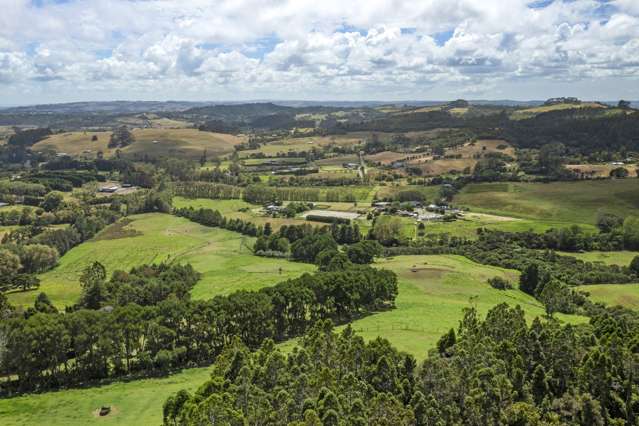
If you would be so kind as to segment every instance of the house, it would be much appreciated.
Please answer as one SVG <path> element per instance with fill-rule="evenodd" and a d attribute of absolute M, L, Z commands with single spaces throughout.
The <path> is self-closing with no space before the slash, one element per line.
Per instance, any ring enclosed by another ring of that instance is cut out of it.
<path fill-rule="evenodd" d="M 383 210 L 390 206 L 392 204 L 389 202 L 374 202 L 373 204 L 372 202 L 372 207 L 377 210 Z"/>
<path fill-rule="evenodd" d="M 398 215 L 406 217 L 413 217 L 417 218 L 418 216 L 419 215 L 415 212 L 413 212 L 405 210 L 398 210 L 397 213 Z"/>
<path fill-rule="evenodd" d="M 264 207 L 265 211 L 269 214 L 276 214 L 282 211 L 283 209 L 283 207 L 277 205 L 271 204 Z"/>
<path fill-rule="evenodd" d="M 347 169 L 358 169 L 360 165 L 359 164 L 359 163 L 348 162 L 343 164 L 343 167 Z"/>
<path fill-rule="evenodd" d="M 443 220 L 444 216 L 444 215 L 436 213 L 426 213 L 418 215 L 418 219 L 420 221 L 430 222 L 433 221 L 439 221 Z"/>
<path fill-rule="evenodd" d="M 120 187 L 116 185 L 112 185 L 112 186 L 103 187 L 99 188 L 99 192 L 104 193 L 115 193 L 119 188 Z"/>

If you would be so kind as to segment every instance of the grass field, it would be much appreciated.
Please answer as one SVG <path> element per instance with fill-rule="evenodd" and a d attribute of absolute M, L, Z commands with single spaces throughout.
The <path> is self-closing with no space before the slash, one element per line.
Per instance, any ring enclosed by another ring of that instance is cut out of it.
<path fill-rule="evenodd" d="M 628 308 L 628 309 L 639 310 L 639 284 L 603 284 L 601 285 L 590 285 L 577 287 L 579 290 L 587 292 L 590 294 L 590 299 L 596 302 L 604 303 L 611 306 L 618 305 Z"/>
<path fill-rule="evenodd" d="M 639 214 L 639 179 L 622 179 L 620 180 L 604 180 L 590 181 L 542 183 L 497 183 L 468 185 L 455 197 L 454 202 L 459 205 L 469 207 L 474 211 L 545 221 L 584 224 L 595 224 L 598 211 L 605 211 L 625 216 L 631 214 Z"/>
<path fill-rule="evenodd" d="M 590 252 L 580 253 L 560 252 L 557 253 L 574 257 L 587 262 L 601 262 L 609 265 L 628 266 L 634 257 L 639 256 L 639 252 L 627 251 L 615 251 L 609 252 L 594 251 Z"/>
<path fill-rule="evenodd" d="M 314 266 L 282 260 L 253 256 L 247 246 L 252 245 L 252 240 L 236 233 L 217 228 L 209 228 L 196 224 L 185 219 L 163 214 L 144 214 L 130 217 L 131 222 L 122 227 L 122 221 L 102 231 L 97 237 L 74 248 L 62 257 L 58 266 L 49 272 L 40 275 L 42 285 L 35 291 L 9 293 L 9 300 L 16 305 L 31 305 L 39 291 L 45 292 L 57 306 L 70 305 L 78 301 L 81 290 L 78 279 L 81 272 L 87 265 L 97 260 L 104 264 L 109 274 L 117 269 L 127 270 L 141 264 L 167 261 L 190 263 L 204 275 L 192 291 L 193 298 L 209 298 L 217 294 L 224 294 L 241 289 L 255 289 L 297 276 L 304 272 L 313 270 Z"/>
<path fill-rule="evenodd" d="M 537 107 L 522 109 L 514 111 L 511 115 L 511 119 L 521 119 L 530 118 L 542 113 L 546 112 L 563 110 L 570 109 L 595 108 L 601 109 L 602 108 L 607 108 L 603 105 L 595 102 L 585 102 L 578 104 L 567 103 L 563 103 L 552 105 L 544 105 Z"/>
<path fill-rule="evenodd" d="M 175 156 L 183 158 L 198 159 L 206 148 L 208 156 L 228 154 L 233 151 L 233 146 L 243 142 L 244 138 L 232 135 L 198 131 L 197 129 L 173 129 L 153 128 L 139 129 L 132 130 L 136 142 L 120 150 L 124 156 L 130 156 L 146 154 L 156 157 L 165 156 Z M 46 139 L 35 144 L 33 150 L 38 151 L 50 149 L 76 156 L 85 156 L 94 158 L 98 151 L 102 151 L 106 157 L 114 155 L 115 150 L 107 147 L 112 132 L 72 132 L 53 135 Z M 91 141 L 94 134 L 99 140 Z"/>
<path fill-rule="evenodd" d="M 610 172 L 615 169 L 621 167 L 625 168 L 628 172 L 628 177 L 637 177 L 637 164 L 628 164 L 623 166 L 613 165 L 608 163 L 606 164 L 578 164 L 566 165 L 566 169 L 567 168 L 577 173 L 581 173 L 595 177 L 599 177 L 606 178 L 610 176 Z"/>
<path fill-rule="evenodd" d="M 310 151 L 314 148 L 326 147 L 330 145 L 343 146 L 355 145 L 361 143 L 362 139 L 356 136 L 344 135 L 337 135 L 333 136 L 316 136 L 297 138 L 288 138 L 264 144 L 258 149 L 241 151 L 239 155 L 243 158 L 255 153 L 262 153 L 268 156 L 274 156 L 279 153 L 296 152 L 303 152 Z"/>
<path fill-rule="evenodd" d="M 516 271 L 480 265 L 460 256 L 402 256 L 381 261 L 376 266 L 391 269 L 399 275 L 399 293 L 396 310 L 378 313 L 354 322 L 354 329 L 369 340 L 379 336 L 387 338 L 398 348 L 411 353 L 419 359 L 423 359 L 442 334 L 452 327 L 456 328 L 462 315 L 462 308 L 474 304 L 483 315 L 495 304 L 503 302 L 521 305 L 530 319 L 544 314 L 543 308 L 537 301 L 517 290 L 499 291 L 492 288 L 484 281 L 498 275 L 515 282 L 517 275 Z M 182 388 L 194 389 L 205 381 L 208 375 L 206 368 L 187 370 L 165 378 L 116 383 L 99 387 L 52 392 L 0 400 L 0 425 L 30 425 L 34 424 L 65 425 L 105 424 L 130 425 L 160 424 L 163 403 L 168 396 Z M 219 262 L 202 251 L 183 256 L 198 268 L 198 261 L 213 263 Z M 96 417 L 94 411 L 102 405 L 112 405 L 115 413 L 105 418 Z M 226 269 L 226 276 L 233 274 L 239 275 L 234 262 L 244 255 L 231 256 L 229 252 L 228 257 L 234 257 L 231 262 L 219 266 Z M 559 317 L 570 322 L 585 321 L 579 317 Z M 285 350 L 296 344 L 294 340 L 281 345 Z M 251 280 L 259 280 L 259 274 L 249 276 Z M 151 222 L 153 218 L 145 218 L 145 222 Z M 250 268 L 258 268 L 254 261 Z"/>
<path fill-rule="evenodd" d="M 427 223 L 425 231 L 427 234 L 438 233 L 447 233 L 452 236 L 463 237 L 473 239 L 477 237 L 477 228 L 483 228 L 508 232 L 523 232 L 532 230 L 533 232 L 542 233 L 552 228 L 558 228 L 565 227 L 566 223 L 562 222 L 525 219 L 481 213 L 470 212 L 464 214 L 464 217 L 454 222 L 437 222 Z M 595 227 L 591 225 L 582 225 L 586 229 L 595 231 Z"/>
<path fill-rule="evenodd" d="M 163 378 L 138 380 L 127 382 L 119 382 L 107 385 L 85 389 L 76 389 L 28 395 L 14 398 L 0 399 L 0 423 L 4 426 L 28 426 L 37 425 L 60 426 L 77 426 L 90 424 L 107 425 L 162 425 L 162 405 L 169 396 L 182 389 L 193 391 L 209 378 L 209 368 L 194 368 Z M 94 411 L 104 405 L 112 406 L 113 413 L 105 417 L 96 416 Z"/>
<path fill-rule="evenodd" d="M 474 305 L 483 316 L 494 305 L 504 302 L 514 306 L 519 304 L 525 311 L 529 320 L 546 313 L 540 303 L 530 296 L 516 289 L 504 291 L 494 289 L 486 282 L 490 277 L 501 276 L 516 284 L 519 272 L 478 264 L 460 256 L 444 255 L 434 256 L 399 256 L 386 260 L 379 261 L 376 266 L 392 270 L 398 274 L 399 282 L 399 294 L 396 301 L 396 309 L 376 314 L 356 321 L 353 325 L 354 329 L 367 339 L 373 339 L 379 336 L 386 338 L 399 349 L 411 353 L 419 359 L 423 359 L 441 336 L 451 328 L 457 328 L 462 315 L 462 308 Z M 560 315 L 559 319 L 573 323 L 583 322 L 588 319 L 581 317 Z"/>

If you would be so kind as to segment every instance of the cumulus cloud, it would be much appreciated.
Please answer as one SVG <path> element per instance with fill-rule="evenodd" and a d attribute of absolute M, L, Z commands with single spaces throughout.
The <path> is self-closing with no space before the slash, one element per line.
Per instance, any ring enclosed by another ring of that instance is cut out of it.
<path fill-rule="evenodd" d="M 594 83 L 599 79 L 617 79 L 620 93 L 633 92 L 639 77 L 639 9 L 635 0 L 592 0 L 537 2 L 526 0 L 423 0 L 419 2 L 379 0 L 313 0 L 148 0 L 142 1 L 120 0 L 14 0 L 3 6 L 0 16 L 0 85 L 19 91 L 61 94 L 80 88 L 107 93 L 132 93 L 161 98 L 183 94 L 204 98 L 258 98 L 264 96 L 287 98 L 397 98 L 411 96 L 447 98 L 464 92 L 487 97 L 534 97 L 539 82 L 559 82 L 583 89 L 585 81 Z"/>

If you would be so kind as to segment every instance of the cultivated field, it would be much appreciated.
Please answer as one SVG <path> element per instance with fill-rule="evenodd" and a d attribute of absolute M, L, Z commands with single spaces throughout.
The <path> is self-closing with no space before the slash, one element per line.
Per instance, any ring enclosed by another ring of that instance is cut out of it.
<path fill-rule="evenodd" d="M 467 185 L 454 199 L 454 203 L 471 208 L 474 211 L 552 222 L 560 222 L 580 224 L 595 224 L 598 211 L 610 212 L 624 216 L 631 214 L 639 214 L 639 180 L 634 179 L 592 181 L 541 183 L 499 183 Z"/>
<path fill-rule="evenodd" d="M 39 289 L 26 292 L 15 292 L 7 294 L 11 303 L 24 306 L 31 305 L 39 292 L 45 292 L 56 306 L 61 307 L 71 305 L 78 300 L 81 290 L 78 279 L 83 269 L 96 260 L 104 264 L 109 274 L 117 269 L 126 270 L 138 265 L 165 261 L 191 263 L 203 276 L 192 291 L 193 298 L 209 298 L 218 294 L 225 294 L 242 289 L 252 290 L 284 280 L 314 269 L 312 265 L 289 262 L 285 260 L 253 256 L 249 249 L 253 243 L 252 239 L 233 232 L 217 228 L 209 228 L 191 222 L 185 219 L 163 214 L 145 214 L 130 217 L 105 229 L 93 239 L 74 248 L 62 257 L 58 266 L 49 272 L 40 275 L 41 285 Z"/>
<path fill-rule="evenodd" d="M 233 146 L 243 142 L 245 138 L 232 135 L 198 131 L 197 129 L 173 129 L 153 128 L 139 129 L 132 130 L 136 142 L 120 150 L 124 156 L 147 155 L 153 157 L 170 156 L 194 159 L 199 158 L 205 149 L 209 156 L 228 154 L 233 151 Z M 107 147 L 112 132 L 71 132 L 54 135 L 34 145 L 33 150 L 40 151 L 50 149 L 76 156 L 85 155 L 93 159 L 98 151 L 102 151 L 106 157 L 114 155 L 115 150 Z M 94 135 L 98 137 L 98 141 L 91 141 Z"/>
<path fill-rule="evenodd" d="M 600 285 L 590 285 L 577 287 L 580 290 L 590 294 L 590 299 L 596 302 L 604 303 L 611 306 L 618 305 L 634 310 L 639 310 L 639 284 L 604 284 Z"/>
<path fill-rule="evenodd" d="M 396 302 L 396 309 L 380 313 L 355 321 L 352 327 L 367 339 L 373 339 L 379 336 L 386 338 L 400 350 L 406 351 L 421 359 L 425 358 L 429 349 L 433 348 L 438 339 L 451 328 L 457 328 L 464 307 L 476 306 L 482 315 L 495 305 L 503 302 L 513 305 L 520 305 L 525 311 L 529 320 L 545 314 L 543 306 L 532 297 L 516 289 L 503 291 L 492 288 L 486 281 L 490 278 L 497 276 L 507 279 L 517 287 L 518 271 L 509 270 L 478 264 L 460 256 L 446 255 L 436 256 L 399 256 L 386 260 L 379 260 L 375 266 L 392 270 L 397 273 L 399 280 L 399 292 Z M 582 317 L 557 315 L 560 320 L 572 322 L 584 322 L 588 320 Z"/>

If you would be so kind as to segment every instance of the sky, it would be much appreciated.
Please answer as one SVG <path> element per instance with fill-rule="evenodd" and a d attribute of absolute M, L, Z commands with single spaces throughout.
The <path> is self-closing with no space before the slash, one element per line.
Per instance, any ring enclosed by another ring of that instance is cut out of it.
<path fill-rule="evenodd" d="M 0 105 L 113 100 L 165 100 L 234 101 L 264 99 L 293 100 L 411 100 L 490 99 L 537 100 L 560 96 L 572 96 L 592 100 L 639 99 L 639 0 L 199 0 L 0 0 Z"/>

